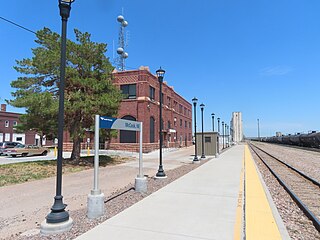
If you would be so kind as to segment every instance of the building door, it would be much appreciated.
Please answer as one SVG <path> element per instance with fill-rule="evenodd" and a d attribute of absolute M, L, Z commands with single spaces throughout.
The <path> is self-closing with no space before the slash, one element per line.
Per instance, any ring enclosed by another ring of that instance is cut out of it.
<path fill-rule="evenodd" d="M 150 143 L 154 143 L 155 141 L 155 119 L 152 117 L 150 117 Z"/>
<path fill-rule="evenodd" d="M 120 130 L 120 143 L 136 143 L 136 131 L 130 131 L 124 130 Z M 133 117 L 128 115 L 126 117 L 125 115 L 122 119 L 134 121 L 136 121 L 137 120 Z"/>

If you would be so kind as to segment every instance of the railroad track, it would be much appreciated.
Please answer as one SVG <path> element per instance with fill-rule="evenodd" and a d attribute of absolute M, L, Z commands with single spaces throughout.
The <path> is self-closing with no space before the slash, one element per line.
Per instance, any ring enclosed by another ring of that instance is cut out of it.
<path fill-rule="evenodd" d="M 278 143 L 273 143 L 265 142 L 265 143 L 281 146 L 291 148 L 299 149 L 312 152 L 320 152 L 320 149 L 319 148 L 305 147 L 301 146 L 293 145 Z"/>
<path fill-rule="evenodd" d="M 299 207 L 312 222 L 316 229 L 320 232 L 320 183 L 293 167 L 287 164 L 260 148 L 250 143 L 249 145 L 259 158 L 266 166 L 269 170 L 276 178 L 289 194 Z"/>

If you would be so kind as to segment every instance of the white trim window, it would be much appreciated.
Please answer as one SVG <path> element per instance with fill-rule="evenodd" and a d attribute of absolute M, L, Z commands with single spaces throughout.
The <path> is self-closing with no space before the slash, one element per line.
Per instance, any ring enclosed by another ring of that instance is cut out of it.
<path fill-rule="evenodd" d="M 5 127 L 9 127 L 9 121 L 7 119 L 5 122 Z"/>
<path fill-rule="evenodd" d="M 17 126 L 17 121 L 13 121 L 13 126 Z"/>

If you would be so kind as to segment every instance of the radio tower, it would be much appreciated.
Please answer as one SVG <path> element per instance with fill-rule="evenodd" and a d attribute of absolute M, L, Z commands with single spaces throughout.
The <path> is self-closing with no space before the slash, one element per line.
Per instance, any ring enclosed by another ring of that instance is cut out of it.
<path fill-rule="evenodd" d="M 120 26 L 118 42 L 117 54 L 119 55 L 117 58 L 117 66 L 120 71 L 124 71 L 125 69 L 125 59 L 128 58 L 128 53 L 124 51 L 127 46 L 127 38 L 125 35 L 125 27 L 129 26 L 128 25 L 128 23 L 121 14 L 117 18 L 117 20 L 120 24 Z"/>

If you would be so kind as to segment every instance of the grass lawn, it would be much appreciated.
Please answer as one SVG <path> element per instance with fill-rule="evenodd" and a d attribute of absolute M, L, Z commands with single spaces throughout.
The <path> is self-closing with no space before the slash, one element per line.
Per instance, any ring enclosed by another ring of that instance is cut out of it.
<path fill-rule="evenodd" d="M 15 184 L 46 178 L 56 176 L 56 160 L 44 160 L 42 161 L 29 162 L 0 165 L 0 187 Z M 82 171 L 88 169 L 93 168 L 94 159 L 93 155 L 89 157 L 81 157 L 80 162 L 71 161 L 66 158 L 63 162 L 63 174 L 65 174 Z M 113 165 L 122 163 L 130 159 L 128 158 L 122 158 L 118 156 L 103 156 L 105 155 L 99 157 L 99 165 L 103 167 L 109 165 Z"/>

